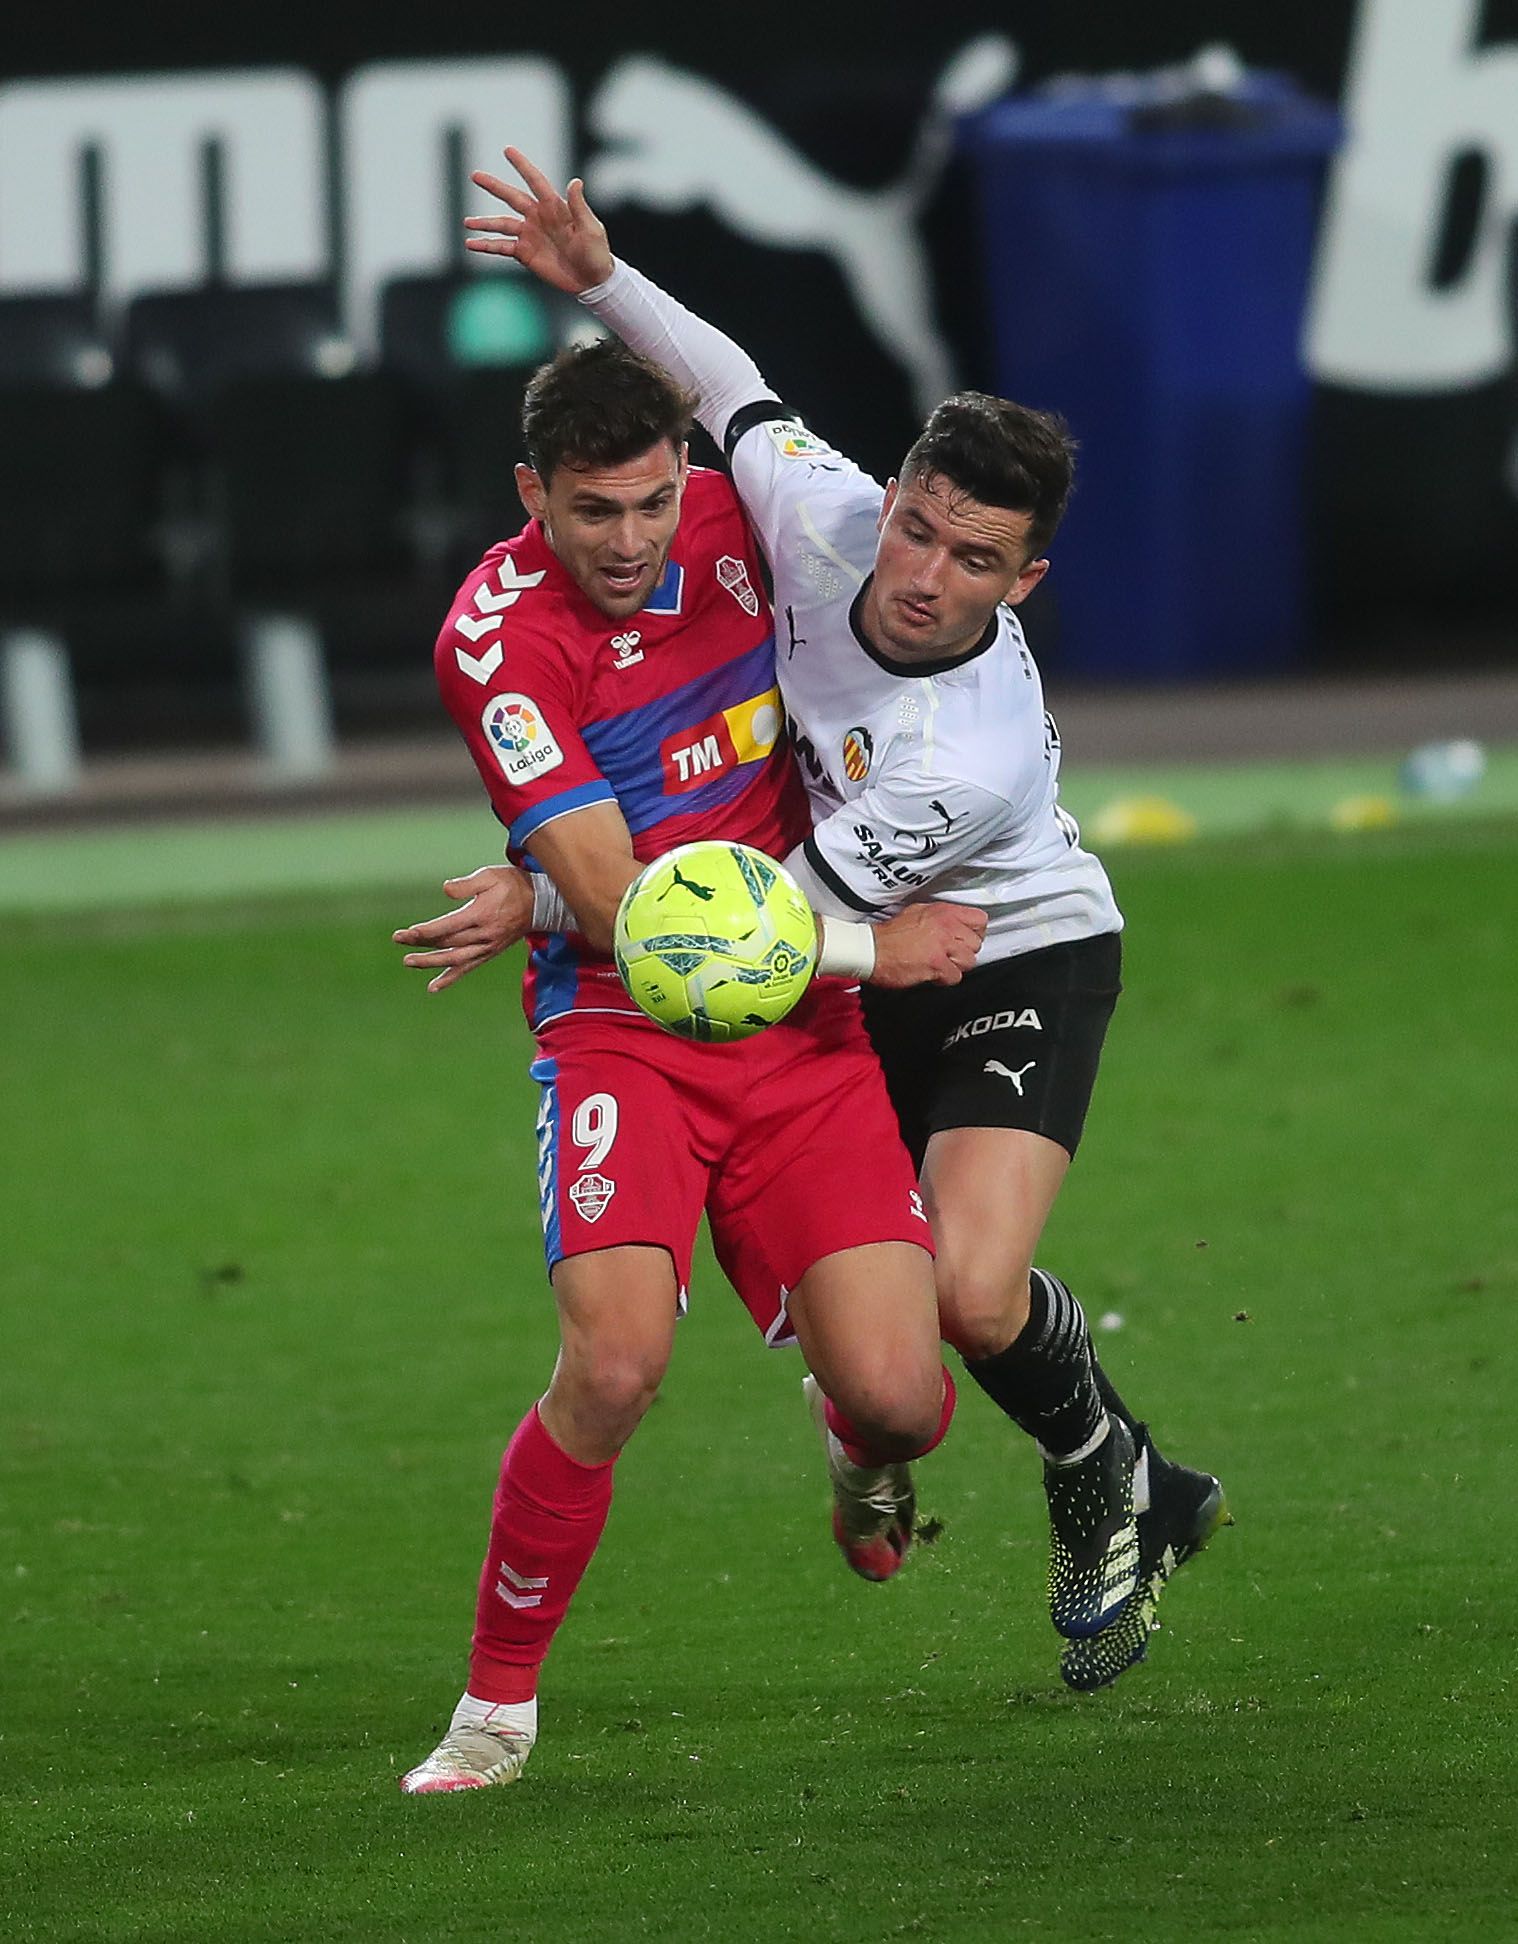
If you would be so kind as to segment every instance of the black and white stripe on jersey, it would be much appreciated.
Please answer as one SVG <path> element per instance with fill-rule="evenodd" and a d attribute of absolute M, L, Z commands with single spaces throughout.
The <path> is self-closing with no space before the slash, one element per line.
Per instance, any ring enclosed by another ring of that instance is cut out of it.
<path fill-rule="evenodd" d="M 879 907 L 860 896 L 839 874 L 827 860 L 812 834 L 804 840 L 802 848 L 804 857 L 818 878 L 834 896 L 849 907 L 873 917 L 877 914 Z"/>

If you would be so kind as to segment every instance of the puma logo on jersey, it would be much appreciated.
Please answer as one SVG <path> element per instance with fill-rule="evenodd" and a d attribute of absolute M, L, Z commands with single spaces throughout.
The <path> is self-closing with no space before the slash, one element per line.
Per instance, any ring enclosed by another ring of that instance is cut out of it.
<path fill-rule="evenodd" d="M 921 859 L 932 858 L 939 850 L 939 836 L 934 833 L 925 833 L 897 827 L 891 834 L 903 850 Z M 943 820 L 943 836 L 948 837 L 955 823 L 965 820 L 967 812 L 954 817 L 940 799 L 929 799 L 929 805 Z"/>
<path fill-rule="evenodd" d="M 988 1073 L 993 1073 L 1011 1080 L 1020 1097 L 1024 1096 L 1023 1076 L 1034 1068 L 1036 1061 L 1031 1061 L 1015 1072 L 997 1060 L 987 1060 L 983 1070 Z"/>
<path fill-rule="evenodd" d="M 946 1051 L 961 1041 L 973 1037 L 979 1037 L 993 1031 L 1024 1028 L 1036 1031 L 1043 1030 L 1039 1015 L 1032 1007 L 1020 1009 L 1006 1009 L 990 1015 L 984 1015 L 960 1025 L 946 1039 L 941 1050 Z"/>

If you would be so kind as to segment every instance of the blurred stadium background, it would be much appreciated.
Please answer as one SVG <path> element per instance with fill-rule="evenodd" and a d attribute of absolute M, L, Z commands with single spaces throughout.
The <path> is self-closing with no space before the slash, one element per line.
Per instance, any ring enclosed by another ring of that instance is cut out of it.
<path fill-rule="evenodd" d="M 356 7 L 238 23 L 168 6 L 128 40 L 104 13 L 55 38 L 40 20 L 0 94 L 0 643 L 7 756 L 4 817 L 288 787 L 425 795 L 469 788 L 463 767 L 442 754 L 426 651 L 452 589 L 486 543 L 518 523 L 509 472 L 523 375 L 580 321 L 526 281 L 463 256 L 464 177 L 511 134 L 560 175 L 584 171 L 626 254 L 746 342 L 782 393 L 873 469 L 887 473 L 932 397 L 963 381 L 1064 408 L 1084 446 L 1084 483 L 1032 633 L 1080 755 L 1143 755 L 1142 711 L 1107 710 L 1086 746 L 1074 732 L 1092 687 L 1266 683 L 1281 706 L 1280 753 L 1301 741 L 1330 683 L 1374 683 L 1372 708 L 1340 711 L 1340 733 L 1390 748 L 1448 734 L 1518 735 L 1508 684 L 1518 648 L 1518 320 L 1510 185 L 1515 114 L 1512 0 L 1239 5 L 1220 51 L 1215 8 L 1169 0 L 1144 12 L 967 4 L 913 26 L 910 58 L 886 47 L 847 5 L 812 23 L 806 50 L 754 49 L 747 25 L 702 29 L 679 7 L 607 38 L 540 24 L 523 47 L 442 10 L 397 9 L 381 31 Z M 1202 712 L 1177 737 L 1226 756 L 1238 735 Z M 1450 712 L 1426 688 L 1454 671 L 1485 677 Z"/>
<path fill-rule="evenodd" d="M 497 1936 L 500 1888 L 528 1898 L 525 1936 L 1005 1936 L 1014 1917 L 1081 1936 L 1506 1936 L 1512 1859 L 1471 1804 L 1502 1797 L 1512 1658 L 1511 1504 L 1476 1481 L 1504 1436 L 1518 1239 L 1494 1157 L 1510 1146 L 1518 706 L 1518 0 L 1172 0 L 813 9 L 799 41 L 780 17 L 681 6 L 488 17 L 455 1 L 243 11 L 172 5 L 36 15 L 0 56 L 0 870 L 9 1188 L 0 1574 L 21 1648 L 6 1708 L 10 1937 Z M 430 646 L 455 586 L 486 544 L 521 524 L 510 480 L 522 383 L 580 314 L 459 248 L 467 175 L 509 140 L 589 186 L 624 254 L 748 345 L 785 399 L 883 476 L 943 389 L 973 383 L 1065 410 L 1083 447 L 1083 488 L 1029 630 L 1065 740 L 1066 796 L 1113 865 L 1132 925 L 1132 1012 L 1057 1240 L 1177 1430 L 1251 1508 L 1213 1578 L 1175 1592 L 1186 1649 L 1083 1715 L 1063 1709 L 1029 1597 L 1004 1621 L 995 1576 L 1037 1581 L 1033 1490 L 1011 1540 L 975 1465 L 1005 1461 L 977 1414 L 943 1462 L 949 1537 L 888 1622 L 835 1585 L 786 1371 L 756 1360 L 734 1323 L 699 1320 L 568 1641 L 556 1734 L 520 1809 L 536 1848 L 503 1880 L 499 1814 L 429 1829 L 373 1795 L 450 1702 L 485 1481 L 550 1352 L 534 1240 L 526 1053 L 507 970 L 428 1008 L 386 957 L 388 927 L 436 909 L 438 879 L 496 855 L 494 826 L 433 694 Z M 717 1506 L 776 1535 L 735 1564 L 701 1523 Z M 678 1627 L 649 1591 L 665 1570 L 693 1586 Z M 778 1625 L 761 1631 L 736 1582 L 751 1571 Z M 737 1454 L 711 1444 L 726 1411 L 749 1426 Z"/>

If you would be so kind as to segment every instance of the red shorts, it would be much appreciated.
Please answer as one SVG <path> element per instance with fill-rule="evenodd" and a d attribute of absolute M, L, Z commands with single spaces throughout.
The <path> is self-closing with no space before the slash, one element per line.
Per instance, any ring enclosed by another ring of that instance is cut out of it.
<path fill-rule="evenodd" d="M 785 1303 L 812 1264 L 839 1250 L 889 1240 L 932 1246 L 915 1175 L 862 1024 L 857 992 L 830 982 L 814 988 L 787 1020 L 733 1046 L 705 1046 L 683 1041 L 646 1022 L 595 1014 L 565 1014 L 541 1029 L 532 1074 L 539 1082 L 538 1175 L 548 1268 L 576 1254 L 635 1244 L 664 1247 L 673 1257 L 683 1308 L 697 1226 L 706 1210 L 718 1259 L 769 1344 L 794 1342 Z"/>

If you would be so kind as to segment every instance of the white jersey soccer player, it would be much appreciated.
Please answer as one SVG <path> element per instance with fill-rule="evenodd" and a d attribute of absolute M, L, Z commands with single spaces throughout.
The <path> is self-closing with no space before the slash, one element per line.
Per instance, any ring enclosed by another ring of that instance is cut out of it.
<path fill-rule="evenodd" d="M 834 937 L 834 918 L 881 917 L 918 899 L 958 900 L 988 913 L 987 935 L 975 967 L 953 988 L 901 995 L 867 992 L 867 1019 L 934 1223 L 941 1326 L 978 1384 L 1041 1448 L 1051 1515 L 1050 1615 L 1067 1641 L 1061 1671 L 1073 1687 L 1103 1686 L 1143 1657 L 1159 1592 L 1170 1570 L 1204 1543 L 1224 1514 L 1218 1481 L 1165 1460 L 1098 1368 L 1082 1309 L 1059 1279 L 1032 1265 L 1038 1237 L 1078 1144 L 1120 978 L 1122 920 L 1103 869 L 1058 803 L 1059 744 L 1014 607 L 1038 581 L 1070 487 L 1073 449 L 1061 420 L 979 393 L 958 394 L 938 407 L 885 489 L 786 410 L 744 351 L 614 256 L 578 182 L 563 195 L 521 154 L 506 151 L 527 188 L 481 174 L 473 179 L 515 213 L 468 219 L 472 248 L 509 256 L 581 301 L 634 349 L 657 361 L 694 396 L 699 420 L 723 448 L 772 572 L 779 682 L 816 824 L 790 862 Z M 870 967 L 870 926 L 859 925 L 861 974 Z"/>
<path fill-rule="evenodd" d="M 908 668 L 883 660 L 858 625 L 858 602 L 873 566 L 883 490 L 875 480 L 791 418 L 747 422 L 743 411 L 729 455 L 736 484 L 773 567 L 779 674 L 797 756 L 814 810 L 814 830 L 803 849 L 823 909 L 877 915 L 922 895 L 971 904 L 988 914 L 978 964 L 1121 929 L 1122 920 L 1101 862 L 1080 846 L 1078 825 L 1058 804 L 1060 744 L 1020 622 L 1011 607 L 999 606 L 969 653 Z"/>
<path fill-rule="evenodd" d="M 922 896 L 974 905 L 989 916 L 978 965 L 1060 943 L 1118 932 L 1123 922 L 1101 862 L 1080 846 L 1078 825 L 1058 804 L 1059 740 L 1020 622 L 1010 606 L 998 606 L 974 646 L 947 661 L 904 664 L 882 657 L 859 625 L 860 600 L 874 564 L 884 488 L 783 409 L 744 352 L 620 262 L 610 280 L 581 299 L 625 340 L 659 359 L 698 393 L 702 423 L 726 448 L 736 485 L 772 568 L 779 681 L 816 826 L 803 851 L 808 893 L 824 913 L 878 916 Z"/>

